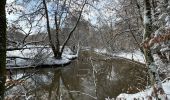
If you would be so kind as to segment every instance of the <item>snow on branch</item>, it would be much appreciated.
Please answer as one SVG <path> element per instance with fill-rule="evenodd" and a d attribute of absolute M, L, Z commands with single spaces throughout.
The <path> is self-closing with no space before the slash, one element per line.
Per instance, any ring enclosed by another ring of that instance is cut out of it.
<path fill-rule="evenodd" d="M 145 48 L 149 48 L 153 46 L 155 43 L 159 43 L 164 42 L 170 40 L 170 33 L 168 33 L 166 34 L 160 35 L 156 37 L 154 37 L 150 39 L 145 40 L 142 44 L 141 42 L 141 46 Z"/>
<path fill-rule="evenodd" d="M 58 67 L 59 66 L 63 66 L 69 64 L 73 59 L 77 58 L 78 55 L 73 55 L 73 52 L 69 49 L 71 48 L 65 48 L 61 59 L 55 59 L 53 56 L 51 48 L 50 48 L 46 46 L 45 47 L 43 46 L 33 46 L 29 45 L 28 47 L 23 49 L 23 48 L 20 50 L 16 50 L 12 49 L 12 51 L 7 51 L 7 69 L 23 68 L 36 67 L 48 67 L 52 65 L 54 65 Z"/>
<path fill-rule="evenodd" d="M 146 14 L 145 14 L 144 19 L 144 24 L 150 24 L 151 22 L 151 17 L 150 19 L 147 15 L 146 17 Z M 147 10 L 143 13 L 147 13 L 150 11 Z"/>

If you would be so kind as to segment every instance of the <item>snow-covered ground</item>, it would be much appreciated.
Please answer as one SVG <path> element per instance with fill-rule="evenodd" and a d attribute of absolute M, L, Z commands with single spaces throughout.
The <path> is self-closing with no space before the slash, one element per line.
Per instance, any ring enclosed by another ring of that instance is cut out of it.
<path fill-rule="evenodd" d="M 133 94 L 122 93 L 118 95 L 116 99 L 114 98 L 108 98 L 110 97 L 106 98 L 104 99 L 106 100 L 156 100 L 153 96 L 152 99 L 147 99 L 150 97 L 151 97 L 152 92 L 151 94 L 152 88 L 148 88 L 150 89 L 147 89 L 143 91 Z M 170 81 L 168 77 L 167 79 L 162 82 L 162 84 L 165 94 L 161 95 L 162 97 L 159 98 L 163 98 L 160 100 L 170 100 Z M 167 95 L 167 99 L 163 99 L 164 96 L 165 98 Z"/>
<path fill-rule="evenodd" d="M 141 63 L 145 63 L 145 59 L 143 54 L 141 54 L 143 53 L 139 51 L 141 50 L 136 50 L 132 52 L 121 52 L 123 51 L 114 53 L 109 53 L 107 50 L 103 48 L 104 49 L 94 49 L 94 51 L 100 54 L 105 54 L 115 57 L 113 56 L 120 57 L 133 60 Z"/>
<path fill-rule="evenodd" d="M 28 67 L 33 66 L 31 67 L 35 66 L 34 67 L 38 65 L 63 65 L 71 62 L 71 59 L 75 58 L 79 55 L 75 54 L 73 54 L 73 53 L 69 48 L 65 48 L 61 59 L 56 59 L 52 56 L 54 56 L 52 52 L 51 48 L 44 48 L 38 47 L 40 48 L 33 48 L 21 50 L 7 51 L 7 68 L 14 67 L 12 68 L 19 67 Z"/>
<path fill-rule="evenodd" d="M 123 93 L 118 96 L 117 95 L 117 100 L 151 100 L 147 98 L 150 96 L 151 96 L 151 91 L 152 91 L 150 87 L 149 89 L 147 89 L 144 91 L 134 94 L 129 94 Z M 166 80 L 162 85 L 165 92 L 168 98 L 168 100 L 170 100 L 170 80 Z M 152 100 L 157 100 L 153 98 Z M 108 100 L 112 100 L 110 99 L 105 99 Z M 166 99 L 162 99 L 160 100 L 164 100 Z"/>
<path fill-rule="evenodd" d="M 129 59 L 143 63 L 145 63 L 145 60 L 144 55 L 139 51 L 137 50 L 133 52 L 124 52 L 116 53 L 115 55 L 115 53 L 112 55 L 125 58 Z"/>

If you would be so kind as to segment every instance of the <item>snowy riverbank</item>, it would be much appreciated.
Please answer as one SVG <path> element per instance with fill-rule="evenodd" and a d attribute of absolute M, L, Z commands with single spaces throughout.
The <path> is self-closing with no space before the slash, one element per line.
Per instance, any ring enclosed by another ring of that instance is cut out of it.
<path fill-rule="evenodd" d="M 43 48 L 32 48 L 20 50 L 8 51 L 7 54 L 7 69 L 14 68 L 23 68 L 34 67 L 41 66 L 45 66 L 49 65 L 48 66 L 52 65 L 59 66 L 65 65 L 70 63 L 72 59 L 74 59 L 78 56 L 77 54 L 73 54 L 73 52 L 68 48 L 65 49 L 62 55 L 62 58 L 60 59 L 56 59 L 52 56 L 54 56 L 52 52 L 51 48 L 45 48 L 41 47 Z"/>
<path fill-rule="evenodd" d="M 129 94 L 123 93 L 118 96 L 117 95 L 117 100 L 149 100 L 148 97 L 151 96 L 151 91 L 152 91 L 150 87 L 149 89 L 147 89 L 141 92 L 139 92 L 135 94 Z M 170 100 L 170 80 L 166 79 L 168 80 L 163 81 L 163 84 L 162 85 L 165 92 L 168 98 L 167 100 Z M 152 100 L 157 100 L 153 98 Z M 105 99 L 108 100 L 112 100 L 110 99 Z M 166 99 L 162 99 L 160 100 L 164 100 Z"/>
<path fill-rule="evenodd" d="M 112 57 L 119 57 L 128 59 L 136 61 L 141 63 L 145 63 L 145 59 L 143 54 L 141 54 L 143 53 L 138 50 L 134 50 L 133 52 L 123 52 L 123 51 L 112 53 L 108 52 L 106 49 L 94 49 L 95 52 L 99 54 L 104 54 L 108 55 Z"/>

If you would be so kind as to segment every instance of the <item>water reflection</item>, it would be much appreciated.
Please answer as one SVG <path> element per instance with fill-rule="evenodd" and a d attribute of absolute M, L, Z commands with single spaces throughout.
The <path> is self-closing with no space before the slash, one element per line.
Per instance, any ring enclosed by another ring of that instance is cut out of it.
<path fill-rule="evenodd" d="M 146 72 L 145 67 L 142 65 L 136 64 L 122 59 L 114 58 L 106 58 L 105 56 L 94 54 L 96 53 L 84 51 L 83 53 L 82 51 L 80 57 L 68 66 L 61 68 L 46 68 L 38 69 L 16 70 L 12 70 L 13 75 L 12 76 L 13 79 L 21 78 L 24 76 L 28 76 L 21 79 L 24 80 L 22 83 L 16 84 L 5 93 L 8 97 L 12 94 L 16 99 L 21 100 L 29 99 L 32 100 L 104 100 L 104 98 L 109 97 L 116 97 L 119 93 L 123 92 L 127 92 L 132 93 L 144 88 L 146 84 L 146 80 L 147 78 L 145 74 Z"/>

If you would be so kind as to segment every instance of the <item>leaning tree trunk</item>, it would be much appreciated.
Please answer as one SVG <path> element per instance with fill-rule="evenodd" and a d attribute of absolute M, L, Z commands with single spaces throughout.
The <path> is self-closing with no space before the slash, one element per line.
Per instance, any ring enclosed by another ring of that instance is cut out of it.
<path fill-rule="evenodd" d="M 5 10 L 6 0 L 0 0 L 0 100 L 3 100 L 4 98 L 5 87 L 6 73 L 6 17 Z"/>
<path fill-rule="evenodd" d="M 75 25 L 71 31 L 70 32 L 68 36 L 64 42 L 61 48 L 61 52 L 60 50 L 61 54 L 61 56 L 63 52 L 66 45 L 74 32 L 77 27 L 82 15 L 83 10 L 87 2 L 87 0 L 85 0 L 85 1 L 80 11 L 80 14 Z"/>
<path fill-rule="evenodd" d="M 158 98 L 158 93 L 160 89 L 163 90 L 162 87 L 161 81 L 159 77 L 158 68 L 154 61 L 153 56 L 152 56 L 150 47 L 146 47 L 148 48 L 144 48 L 143 52 L 144 51 L 145 58 L 149 73 L 151 82 L 151 84 L 153 87 L 153 89 L 152 96 L 156 97 L 157 100 Z M 151 39 L 152 28 L 151 7 L 150 0 L 144 0 L 144 31 L 143 38 L 143 42 L 147 41 Z"/>

